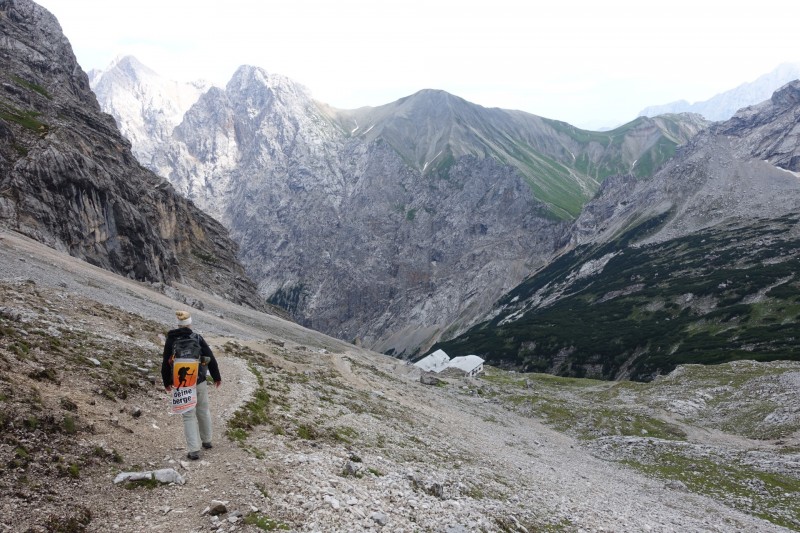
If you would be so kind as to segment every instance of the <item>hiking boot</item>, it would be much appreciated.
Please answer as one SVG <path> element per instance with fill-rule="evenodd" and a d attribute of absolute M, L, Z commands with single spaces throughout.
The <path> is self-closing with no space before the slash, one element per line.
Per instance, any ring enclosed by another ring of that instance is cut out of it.
<path fill-rule="evenodd" d="M 197 460 L 200 458 L 199 454 L 200 453 L 196 451 L 192 451 L 187 454 L 188 459 L 193 460 Z"/>
<path fill-rule="evenodd" d="M 206 449 L 210 449 L 214 447 L 213 446 L 211 442 L 203 442 L 202 445 L 202 447 Z"/>

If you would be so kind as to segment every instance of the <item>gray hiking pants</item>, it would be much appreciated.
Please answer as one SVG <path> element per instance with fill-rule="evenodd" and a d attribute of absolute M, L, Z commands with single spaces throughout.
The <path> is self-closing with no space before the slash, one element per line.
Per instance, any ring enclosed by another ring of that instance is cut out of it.
<path fill-rule="evenodd" d="M 185 435 L 189 452 L 200 451 L 202 443 L 212 443 L 212 423 L 208 398 L 208 384 L 204 381 L 197 384 L 197 403 L 196 408 L 182 414 Z"/>

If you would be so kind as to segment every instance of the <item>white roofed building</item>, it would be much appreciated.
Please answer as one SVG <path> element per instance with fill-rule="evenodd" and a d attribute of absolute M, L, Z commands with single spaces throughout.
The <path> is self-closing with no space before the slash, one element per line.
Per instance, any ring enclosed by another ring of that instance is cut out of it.
<path fill-rule="evenodd" d="M 461 373 L 468 377 L 474 376 L 483 371 L 484 360 L 476 355 L 471 355 L 455 357 L 451 360 L 444 351 L 440 349 L 430 354 L 413 365 L 426 372 L 440 373 L 446 370 L 453 369 L 453 371 Z"/>
<path fill-rule="evenodd" d="M 469 377 L 474 376 L 483 371 L 484 360 L 478 356 L 474 355 L 469 355 L 465 356 L 454 357 L 448 364 L 448 368 L 455 368 L 464 372 L 465 375 Z"/>
<path fill-rule="evenodd" d="M 439 349 L 413 364 L 424 371 L 438 373 L 445 369 L 449 366 L 450 358 L 443 350 Z"/>

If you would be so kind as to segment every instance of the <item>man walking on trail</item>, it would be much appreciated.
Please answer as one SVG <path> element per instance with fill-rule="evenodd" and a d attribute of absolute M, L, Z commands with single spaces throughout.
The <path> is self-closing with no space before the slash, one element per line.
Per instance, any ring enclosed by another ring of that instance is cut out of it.
<path fill-rule="evenodd" d="M 161 371 L 165 392 L 171 392 L 173 384 L 173 370 L 174 348 L 176 341 L 187 339 L 195 339 L 199 346 L 199 361 L 197 381 L 197 404 L 195 408 L 182 414 L 185 435 L 188 451 L 187 457 L 192 460 L 198 460 L 201 447 L 207 449 L 212 448 L 212 423 L 208 399 L 208 387 L 206 379 L 209 372 L 217 389 L 221 384 L 221 377 L 217 361 L 207 343 L 202 337 L 191 330 L 192 319 L 190 313 L 186 311 L 176 311 L 178 328 L 168 331 L 164 347 Z M 186 368 L 180 368 L 185 372 L 183 377 L 185 382 Z"/>

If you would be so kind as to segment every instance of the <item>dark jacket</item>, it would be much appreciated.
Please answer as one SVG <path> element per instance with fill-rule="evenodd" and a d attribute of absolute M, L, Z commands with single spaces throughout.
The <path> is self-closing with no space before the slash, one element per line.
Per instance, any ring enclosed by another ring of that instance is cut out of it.
<path fill-rule="evenodd" d="M 192 334 L 192 330 L 187 327 L 181 327 L 168 332 L 165 343 L 161 369 L 162 379 L 165 387 L 171 386 L 173 381 L 171 361 L 173 349 L 173 345 L 176 340 L 183 337 L 188 337 Z M 202 382 L 206 380 L 207 372 L 210 372 L 212 379 L 216 382 L 221 380 L 218 364 L 209 346 L 203 338 L 198 334 L 201 351 L 201 356 L 209 357 L 210 359 L 207 365 L 200 365 L 198 375 L 198 383 Z"/>

